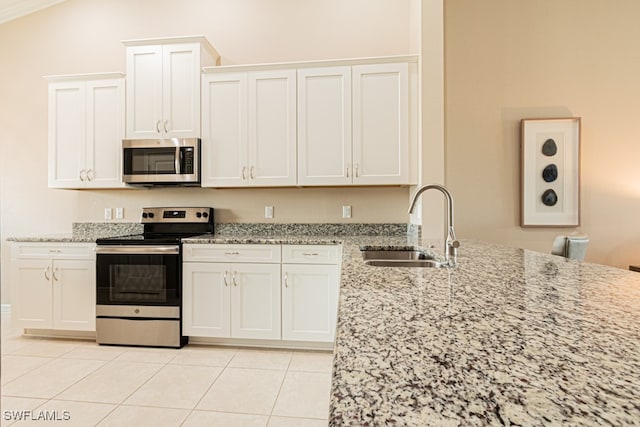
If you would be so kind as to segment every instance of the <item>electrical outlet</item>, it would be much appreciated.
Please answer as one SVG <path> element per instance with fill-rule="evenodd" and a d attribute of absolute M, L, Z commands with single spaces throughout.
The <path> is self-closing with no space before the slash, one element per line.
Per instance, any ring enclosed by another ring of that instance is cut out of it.
<path fill-rule="evenodd" d="M 274 210 L 273 206 L 265 206 L 265 218 L 266 218 L 270 219 L 274 217 Z"/>
<path fill-rule="evenodd" d="M 350 205 L 346 205 L 342 206 L 342 217 L 345 218 L 351 218 L 352 214 L 352 209 Z"/>
<path fill-rule="evenodd" d="M 118 219 L 123 219 L 124 217 L 124 208 L 120 207 L 117 207 L 115 211 L 115 218 Z"/>
<path fill-rule="evenodd" d="M 112 213 L 112 208 L 105 208 L 104 211 L 104 219 L 107 220 L 111 220 L 113 212 Z"/>

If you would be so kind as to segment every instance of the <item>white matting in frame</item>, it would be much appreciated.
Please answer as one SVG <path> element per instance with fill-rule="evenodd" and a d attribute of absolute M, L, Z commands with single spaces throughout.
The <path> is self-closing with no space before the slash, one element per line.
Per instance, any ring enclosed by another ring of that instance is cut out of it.
<path fill-rule="evenodd" d="M 552 118 L 548 119 L 522 119 L 521 124 L 521 227 L 568 227 L 580 225 L 580 135 L 581 122 L 580 118 Z"/>

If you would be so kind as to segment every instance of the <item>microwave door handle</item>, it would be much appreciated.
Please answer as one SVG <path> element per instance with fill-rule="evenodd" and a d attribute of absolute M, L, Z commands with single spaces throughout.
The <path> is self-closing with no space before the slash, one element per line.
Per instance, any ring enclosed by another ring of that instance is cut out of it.
<path fill-rule="evenodd" d="M 181 174 L 182 153 L 182 151 L 180 147 L 176 147 L 175 160 L 175 166 L 176 174 L 179 175 Z"/>

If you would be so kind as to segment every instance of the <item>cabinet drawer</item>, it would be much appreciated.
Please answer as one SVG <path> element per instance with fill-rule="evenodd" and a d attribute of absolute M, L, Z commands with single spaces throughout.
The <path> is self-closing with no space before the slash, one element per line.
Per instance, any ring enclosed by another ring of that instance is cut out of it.
<path fill-rule="evenodd" d="M 12 246 L 12 258 L 17 259 L 60 259 L 91 260 L 95 259 L 95 243 L 14 243 Z"/>
<path fill-rule="evenodd" d="M 313 264 L 339 264 L 341 253 L 341 246 L 337 245 L 283 245 L 282 250 L 282 263 Z"/>
<path fill-rule="evenodd" d="M 235 244 L 231 245 L 225 244 L 185 244 L 183 247 L 183 260 L 187 262 L 189 261 L 206 262 L 241 262 L 264 263 L 280 263 L 281 259 L 281 245 L 245 244 Z"/>

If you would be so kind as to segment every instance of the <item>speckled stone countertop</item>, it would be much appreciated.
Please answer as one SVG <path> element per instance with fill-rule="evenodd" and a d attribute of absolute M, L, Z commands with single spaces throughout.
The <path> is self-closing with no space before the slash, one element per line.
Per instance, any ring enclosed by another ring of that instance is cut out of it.
<path fill-rule="evenodd" d="M 412 426 L 501 425 L 541 426 L 545 425 L 640 425 L 640 274 L 521 249 L 463 240 L 457 269 L 371 267 L 363 264 L 359 245 L 412 244 L 394 239 L 370 239 L 362 236 L 345 240 L 329 422 L 330 426 L 371 426 L 404 425 Z"/>
<path fill-rule="evenodd" d="M 546 254 L 463 239 L 457 269 L 371 267 L 363 263 L 360 247 L 423 247 L 436 243 L 435 251 L 442 252 L 441 242 L 421 241 L 415 237 L 387 236 L 237 234 L 215 235 L 184 239 L 185 243 L 343 244 L 343 259 L 329 419 L 330 426 L 435 426 L 514 425 L 531 426 L 640 425 L 640 273 L 570 260 Z"/>
<path fill-rule="evenodd" d="M 94 243 L 98 238 L 124 236 L 138 234 L 142 233 L 143 226 L 139 223 L 131 222 L 77 222 L 72 224 L 72 233 L 51 234 L 30 236 L 9 237 L 5 240 L 12 242 L 64 243 Z"/>

